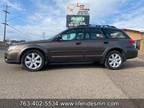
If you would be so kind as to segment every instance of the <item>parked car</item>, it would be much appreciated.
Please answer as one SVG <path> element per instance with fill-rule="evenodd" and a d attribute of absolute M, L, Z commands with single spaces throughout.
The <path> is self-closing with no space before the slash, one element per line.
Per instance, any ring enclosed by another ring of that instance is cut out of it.
<path fill-rule="evenodd" d="M 137 57 L 138 53 L 137 49 L 134 46 L 134 42 L 126 33 L 119 29 L 115 27 L 111 26 L 100 26 L 96 25 L 98 26 L 81 26 L 74 28 L 68 29 L 60 33 L 51 39 L 47 40 L 28 42 L 19 44 L 12 46 L 10 46 L 5 54 L 5 60 L 7 63 L 16 64 L 22 64 L 22 66 L 26 69 L 30 71 L 38 71 L 42 69 L 46 65 L 48 66 L 49 63 L 54 63 L 83 62 L 97 62 L 97 61 L 106 66 L 107 68 L 115 70 L 116 69 L 120 69 L 125 61 L 128 59 L 131 59 Z"/>

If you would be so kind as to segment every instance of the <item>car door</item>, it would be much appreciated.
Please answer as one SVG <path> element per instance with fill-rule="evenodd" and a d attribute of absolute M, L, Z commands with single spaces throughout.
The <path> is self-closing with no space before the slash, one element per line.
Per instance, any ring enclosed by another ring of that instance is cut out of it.
<path fill-rule="evenodd" d="M 103 29 L 103 30 L 106 35 L 108 39 L 109 43 L 108 47 L 111 48 L 113 48 L 115 45 L 115 49 L 116 47 L 119 48 L 126 48 L 131 46 L 132 45 L 128 44 L 130 40 L 129 36 L 122 31 L 123 30 L 113 29 L 105 29 L 107 28 Z"/>
<path fill-rule="evenodd" d="M 86 51 L 85 55 L 85 59 L 88 60 L 92 60 L 97 61 L 97 60 L 99 61 L 101 59 L 104 52 L 108 43 L 107 42 L 103 33 L 101 30 L 102 29 L 94 28 L 89 28 L 85 30 L 85 47 L 84 47 Z"/>
<path fill-rule="evenodd" d="M 77 29 L 71 29 L 69 30 L 68 30 L 62 33 L 57 36 L 57 40 L 56 38 L 53 42 L 52 41 L 49 48 L 50 60 L 53 62 L 69 62 L 82 61 L 84 57 L 83 50 L 81 44 L 81 39 L 82 41 L 84 37 L 84 33 L 82 30 L 80 34 L 78 32 L 80 31 Z"/>

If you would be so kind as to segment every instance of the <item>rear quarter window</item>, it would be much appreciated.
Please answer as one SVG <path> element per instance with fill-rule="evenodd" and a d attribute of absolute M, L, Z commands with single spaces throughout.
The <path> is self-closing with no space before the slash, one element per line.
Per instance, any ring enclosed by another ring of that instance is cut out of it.
<path fill-rule="evenodd" d="M 114 29 L 110 30 L 104 30 L 107 37 L 107 38 L 114 39 L 129 39 L 128 35 L 122 31 L 121 30 L 117 30 Z"/>

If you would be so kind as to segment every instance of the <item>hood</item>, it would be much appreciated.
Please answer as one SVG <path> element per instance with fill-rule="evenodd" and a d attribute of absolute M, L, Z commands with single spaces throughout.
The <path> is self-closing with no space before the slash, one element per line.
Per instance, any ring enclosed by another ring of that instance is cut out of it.
<path fill-rule="evenodd" d="M 17 45 L 30 44 L 38 44 L 51 42 L 51 40 L 38 40 L 36 41 L 31 41 L 20 43 L 14 44 Z"/>
<path fill-rule="evenodd" d="M 31 41 L 23 43 L 24 44 L 32 44 L 39 43 L 43 43 L 50 42 L 50 40 L 38 40 L 36 41 Z"/>

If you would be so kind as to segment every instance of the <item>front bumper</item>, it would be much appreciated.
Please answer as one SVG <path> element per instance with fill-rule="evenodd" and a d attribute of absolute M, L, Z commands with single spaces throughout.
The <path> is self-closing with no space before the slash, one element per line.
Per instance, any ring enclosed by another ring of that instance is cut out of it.
<path fill-rule="evenodd" d="M 5 57 L 5 62 L 9 64 L 20 64 L 19 55 L 17 52 L 9 51 L 8 50 L 5 54 L 4 59 Z"/>

